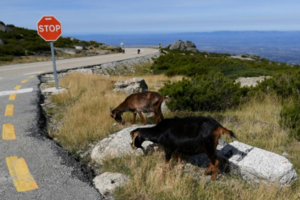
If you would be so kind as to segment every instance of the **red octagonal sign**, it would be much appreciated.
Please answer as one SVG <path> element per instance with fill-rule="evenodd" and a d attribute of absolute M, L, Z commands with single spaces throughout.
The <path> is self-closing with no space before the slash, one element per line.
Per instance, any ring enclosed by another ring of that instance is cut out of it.
<path fill-rule="evenodd" d="M 37 22 L 38 34 L 46 41 L 55 41 L 59 38 L 62 33 L 61 24 L 54 16 L 44 16 Z"/>

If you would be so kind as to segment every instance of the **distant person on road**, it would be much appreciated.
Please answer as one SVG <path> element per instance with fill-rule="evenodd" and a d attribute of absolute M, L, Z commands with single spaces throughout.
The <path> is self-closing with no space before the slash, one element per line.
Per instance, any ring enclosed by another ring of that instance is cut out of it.
<path fill-rule="evenodd" d="M 138 48 L 137 53 L 140 54 L 140 49 L 139 50 Z"/>

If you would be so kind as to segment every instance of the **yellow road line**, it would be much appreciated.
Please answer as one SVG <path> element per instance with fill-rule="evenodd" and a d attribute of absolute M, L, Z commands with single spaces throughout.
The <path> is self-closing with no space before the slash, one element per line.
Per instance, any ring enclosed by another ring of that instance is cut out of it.
<path fill-rule="evenodd" d="M 13 124 L 3 124 L 2 135 L 3 140 L 14 140 L 16 139 L 15 130 Z"/>
<path fill-rule="evenodd" d="M 25 79 L 20 83 L 26 83 L 28 80 L 29 79 Z"/>
<path fill-rule="evenodd" d="M 30 79 L 35 77 L 35 75 L 32 75 L 28 78 Z"/>
<path fill-rule="evenodd" d="M 13 116 L 14 110 L 14 105 L 13 104 L 9 104 L 6 106 L 5 115 L 6 116 Z"/>
<path fill-rule="evenodd" d="M 11 157 L 7 157 L 6 160 L 10 175 L 11 175 L 12 179 L 17 191 L 20 192 L 24 192 L 37 189 L 39 187 L 38 186 L 33 177 L 30 173 L 27 165 L 24 159 L 22 158 L 18 158 L 17 156 L 13 156 Z"/>
<path fill-rule="evenodd" d="M 12 93 L 9 97 L 9 100 L 12 101 L 14 101 L 16 98 L 17 94 L 15 92 L 13 95 Z"/>
<path fill-rule="evenodd" d="M 21 88 L 21 85 L 17 85 L 14 89 L 17 90 Z"/>

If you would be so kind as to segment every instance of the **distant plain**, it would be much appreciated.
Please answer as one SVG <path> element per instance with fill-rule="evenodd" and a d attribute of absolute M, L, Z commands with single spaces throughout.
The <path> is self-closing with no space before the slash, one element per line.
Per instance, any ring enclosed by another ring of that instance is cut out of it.
<path fill-rule="evenodd" d="M 200 51 L 201 51 L 236 54 L 244 54 L 257 55 L 272 60 L 272 61 L 283 62 L 291 64 L 300 64 L 300 31 L 287 31 L 283 32 L 275 31 L 221 31 L 217 32 L 184 33 L 165 34 L 121 34 L 102 34 L 80 35 L 68 35 L 68 36 L 77 38 L 83 40 L 93 40 L 107 44 L 119 46 L 123 40 L 125 47 L 139 47 L 150 46 L 157 47 L 159 43 L 163 46 L 170 44 L 180 39 L 184 41 L 189 40 L 195 43 L 195 44 Z"/>

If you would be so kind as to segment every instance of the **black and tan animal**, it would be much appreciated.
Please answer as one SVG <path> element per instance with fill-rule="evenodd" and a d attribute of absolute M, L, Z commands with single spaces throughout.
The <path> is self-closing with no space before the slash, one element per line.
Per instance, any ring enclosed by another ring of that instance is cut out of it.
<path fill-rule="evenodd" d="M 221 124 L 211 117 L 189 117 L 185 118 L 178 118 L 166 119 L 158 123 L 156 126 L 147 128 L 138 128 L 132 131 L 131 134 L 132 141 L 131 145 L 133 149 L 142 148 L 141 144 L 145 141 L 151 141 L 162 146 L 165 152 L 165 160 L 168 165 L 171 158 L 172 153 L 177 153 L 178 163 L 179 165 L 181 162 L 181 154 L 190 155 L 194 155 L 204 153 L 208 156 L 210 163 L 208 167 L 205 171 L 205 175 L 212 173 L 211 180 L 216 180 L 217 176 L 219 164 L 216 153 L 216 148 L 220 137 L 225 134 L 231 137 L 236 137 L 233 132 L 224 128 Z"/>
<path fill-rule="evenodd" d="M 142 112 L 145 113 L 154 112 L 154 114 L 156 118 L 156 123 L 160 122 L 159 121 L 164 119 L 161 109 L 161 105 L 164 100 L 169 99 L 169 97 L 162 97 L 159 93 L 155 92 L 147 91 L 143 91 L 143 92 L 132 94 L 127 97 L 121 104 L 114 109 L 110 108 L 110 113 L 111 117 L 117 121 L 118 123 L 122 123 L 122 113 L 129 111 L 133 113 L 133 119 L 132 123 L 133 125 L 136 121 L 136 116 L 138 113 L 145 125 L 146 123 L 145 119 L 143 116 Z"/>

